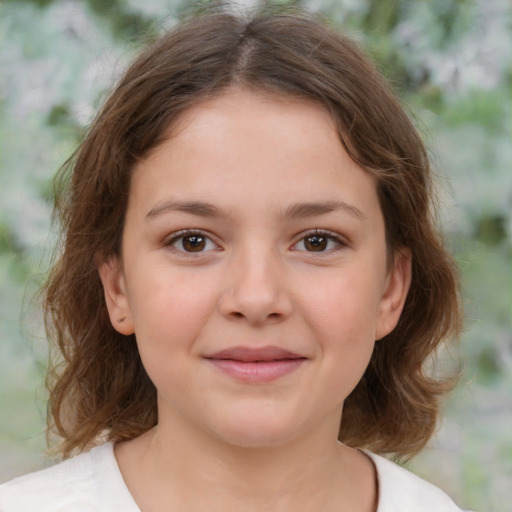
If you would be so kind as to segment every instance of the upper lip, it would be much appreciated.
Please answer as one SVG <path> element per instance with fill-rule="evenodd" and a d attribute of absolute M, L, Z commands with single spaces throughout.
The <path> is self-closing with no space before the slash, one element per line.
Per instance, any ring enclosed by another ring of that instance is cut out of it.
<path fill-rule="evenodd" d="M 243 346 L 238 346 L 229 348 L 204 356 L 208 359 L 226 359 L 244 362 L 269 361 L 288 359 L 301 359 L 305 357 L 292 352 L 275 346 L 268 346 L 259 348 L 255 348 Z"/>

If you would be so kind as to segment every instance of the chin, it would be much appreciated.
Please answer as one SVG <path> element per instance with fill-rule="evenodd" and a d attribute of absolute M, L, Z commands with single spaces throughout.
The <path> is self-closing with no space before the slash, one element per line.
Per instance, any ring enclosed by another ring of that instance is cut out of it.
<path fill-rule="evenodd" d="M 293 440 L 298 434 L 297 429 L 297 425 L 289 419 L 281 417 L 277 414 L 272 413 L 268 414 L 255 414 L 252 410 L 252 414 L 238 415 L 225 416 L 222 425 L 217 424 L 214 429 L 215 435 L 224 442 L 230 445 L 241 448 L 257 448 L 274 447 L 285 444 Z"/>

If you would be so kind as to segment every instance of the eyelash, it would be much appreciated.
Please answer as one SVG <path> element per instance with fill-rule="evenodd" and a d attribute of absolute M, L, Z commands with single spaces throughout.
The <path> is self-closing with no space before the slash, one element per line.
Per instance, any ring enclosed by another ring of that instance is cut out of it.
<path fill-rule="evenodd" d="M 298 244 L 303 243 L 309 238 L 315 237 L 320 238 L 327 239 L 327 243 L 334 242 L 337 246 L 329 248 L 325 250 L 317 251 L 311 251 L 303 250 L 307 253 L 313 255 L 323 255 L 337 251 L 344 248 L 348 246 L 347 241 L 342 238 L 339 234 L 326 230 L 319 229 L 315 229 L 300 234 L 300 239 L 292 246 L 292 250 L 298 250 L 294 249 Z"/>
<path fill-rule="evenodd" d="M 171 248 L 182 256 L 189 257 L 195 257 L 220 247 L 213 241 L 211 236 L 204 232 L 200 230 L 182 230 L 172 234 L 164 243 L 164 245 Z M 179 249 L 175 246 L 179 241 L 187 238 L 188 237 L 201 237 L 206 240 L 206 243 L 212 243 L 215 247 L 206 251 L 187 251 L 183 249 Z"/>
<path fill-rule="evenodd" d="M 214 242 L 209 234 L 200 230 L 182 230 L 172 234 L 165 242 L 164 245 L 173 249 L 183 256 L 190 257 L 194 257 L 219 248 L 219 245 Z M 328 244 L 334 242 L 337 246 L 317 251 L 309 251 L 304 248 L 303 252 L 313 255 L 322 255 L 340 250 L 348 245 L 346 241 L 336 233 L 330 231 L 318 229 L 314 229 L 300 234 L 300 239 L 292 245 L 291 250 L 301 250 L 296 248 L 301 243 L 305 243 L 308 238 L 316 237 L 320 239 L 326 239 Z M 208 250 L 188 251 L 183 248 L 180 249 L 175 246 L 180 240 L 182 241 L 188 237 L 200 237 L 206 240 L 205 244 L 212 243 L 215 247 Z"/>

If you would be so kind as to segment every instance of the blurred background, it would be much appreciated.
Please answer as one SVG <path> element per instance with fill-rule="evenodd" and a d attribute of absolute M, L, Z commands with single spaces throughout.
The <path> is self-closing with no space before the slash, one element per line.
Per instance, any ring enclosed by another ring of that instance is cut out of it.
<path fill-rule="evenodd" d="M 425 138 L 439 177 L 443 230 L 461 268 L 467 321 L 460 349 L 466 368 L 460 385 L 446 402 L 446 414 L 438 433 L 425 452 L 407 466 L 450 493 L 461 506 L 485 512 L 510 510 L 512 499 L 512 111 L 512 3 L 508 0 L 307 0 L 291 2 L 266 2 L 297 5 L 321 13 L 368 51 L 391 82 Z M 142 45 L 178 22 L 191 10 L 192 2 L 176 0 L 3 0 L 0 4 L 0 482 L 51 463 L 44 455 L 45 390 L 44 380 L 47 349 L 34 294 L 48 270 L 56 228 L 51 226 L 52 177 L 76 146 L 115 79 Z M 263 4 L 255 1 L 229 4 L 241 9 Z"/>

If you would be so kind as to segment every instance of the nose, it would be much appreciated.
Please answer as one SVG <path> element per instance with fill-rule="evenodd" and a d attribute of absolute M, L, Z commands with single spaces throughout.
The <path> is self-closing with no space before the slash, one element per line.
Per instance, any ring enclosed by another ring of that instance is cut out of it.
<path fill-rule="evenodd" d="M 270 249 L 264 254 L 262 250 L 254 247 L 240 252 L 233 256 L 227 269 L 224 291 L 220 299 L 220 310 L 223 316 L 232 320 L 243 320 L 252 325 L 262 325 L 268 323 L 279 323 L 288 317 L 292 311 L 292 305 L 286 283 L 285 273 L 280 262 L 279 256 Z"/>

